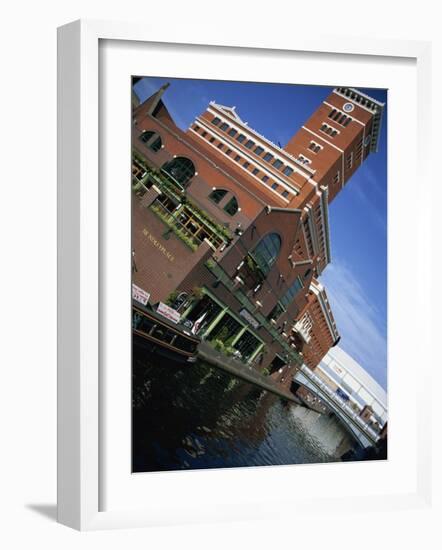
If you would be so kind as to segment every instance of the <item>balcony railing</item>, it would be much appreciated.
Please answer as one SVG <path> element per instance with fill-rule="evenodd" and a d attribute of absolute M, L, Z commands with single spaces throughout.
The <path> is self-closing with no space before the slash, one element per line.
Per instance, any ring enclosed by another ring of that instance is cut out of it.
<path fill-rule="evenodd" d="M 218 223 L 214 220 L 205 212 L 191 201 L 186 195 L 185 189 L 171 178 L 167 176 L 163 172 L 159 172 L 150 167 L 143 157 L 134 150 L 134 156 L 137 162 L 146 170 L 146 174 L 140 179 L 135 176 L 132 177 L 132 188 L 135 193 L 142 195 L 150 188 L 154 185 L 167 197 L 177 205 L 184 205 L 191 215 L 204 227 L 206 232 L 209 236 L 209 239 L 217 249 L 223 243 L 229 243 L 233 237 L 228 228 Z"/>
<path fill-rule="evenodd" d="M 302 359 L 299 354 L 295 352 L 285 339 L 281 335 L 271 324 L 262 313 L 258 312 L 258 306 L 251 301 L 240 289 L 219 264 L 215 262 L 207 262 L 206 266 L 227 289 L 230 290 L 235 297 L 260 323 L 270 334 L 275 341 L 277 341 L 288 355 L 288 357 L 298 365 L 302 365 Z"/>
<path fill-rule="evenodd" d="M 161 202 L 155 201 L 150 207 L 158 216 L 170 229 L 175 235 L 179 238 L 190 248 L 195 251 L 203 242 L 193 235 L 192 232 L 187 229 Z"/>

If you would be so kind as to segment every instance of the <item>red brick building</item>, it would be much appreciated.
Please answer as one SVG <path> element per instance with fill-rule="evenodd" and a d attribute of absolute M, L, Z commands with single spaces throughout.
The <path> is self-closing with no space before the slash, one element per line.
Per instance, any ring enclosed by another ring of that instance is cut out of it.
<path fill-rule="evenodd" d="M 300 313 L 292 329 L 292 335 L 298 350 L 302 353 L 304 363 L 313 370 L 331 348 L 339 342 L 340 338 L 325 289 L 317 280 L 313 279 L 310 285 L 307 297 L 307 303 L 304 308 Z"/>
<path fill-rule="evenodd" d="M 304 359 L 310 367 L 339 338 L 323 288 L 316 280 L 331 259 L 328 220 L 328 205 L 371 151 L 376 150 L 383 105 L 353 89 L 337 88 L 283 149 L 248 127 L 233 108 L 211 103 L 185 133 L 176 126 L 162 99 L 164 87 L 134 110 L 132 184 L 133 192 L 133 282 L 151 294 L 151 303 L 168 300 L 203 338 L 221 343 L 245 361 L 287 380 L 287 368 L 300 360 L 298 352 L 303 350 Z M 299 328 L 308 314 L 312 319 L 312 331 L 309 343 L 299 338 Z"/>

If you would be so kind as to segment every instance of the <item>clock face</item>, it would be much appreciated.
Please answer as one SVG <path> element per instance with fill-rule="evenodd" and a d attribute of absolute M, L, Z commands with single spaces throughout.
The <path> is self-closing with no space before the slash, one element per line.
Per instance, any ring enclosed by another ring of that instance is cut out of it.
<path fill-rule="evenodd" d="M 354 107 L 355 106 L 351 103 L 348 102 L 343 105 L 343 110 L 348 113 L 349 112 L 353 111 Z"/>

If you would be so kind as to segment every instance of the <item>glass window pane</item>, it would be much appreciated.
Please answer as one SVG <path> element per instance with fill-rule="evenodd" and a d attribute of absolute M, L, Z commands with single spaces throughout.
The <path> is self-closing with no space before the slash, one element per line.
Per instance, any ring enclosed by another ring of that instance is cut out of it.
<path fill-rule="evenodd" d="M 212 191 L 210 195 L 209 196 L 210 199 L 217 204 L 222 200 L 227 193 L 227 190 L 221 189 L 217 189 L 213 191 Z"/>
<path fill-rule="evenodd" d="M 252 252 L 252 256 L 258 264 L 263 272 L 266 274 L 268 273 L 278 257 L 281 245 L 281 237 L 276 233 L 270 233 L 261 239 Z"/>
<path fill-rule="evenodd" d="M 238 209 L 238 203 L 236 198 L 234 197 L 232 197 L 229 202 L 228 202 L 224 208 L 224 209 L 228 214 L 232 216 L 237 213 Z"/>

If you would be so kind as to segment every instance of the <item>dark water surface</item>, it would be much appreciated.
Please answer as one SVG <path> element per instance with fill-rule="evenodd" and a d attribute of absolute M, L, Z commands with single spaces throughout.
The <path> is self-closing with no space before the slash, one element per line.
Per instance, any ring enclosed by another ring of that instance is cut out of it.
<path fill-rule="evenodd" d="M 230 467 L 274 465 L 327 462 L 337 459 L 323 448 L 317 438 L 312 437 L 296 416 L 297 405 L 287 403 L 274 395 L 201 362 L 184 366 L 178 366 L 161 359 L 148 359 L 134 347 L 133 392 L 133 472 Z"/>

